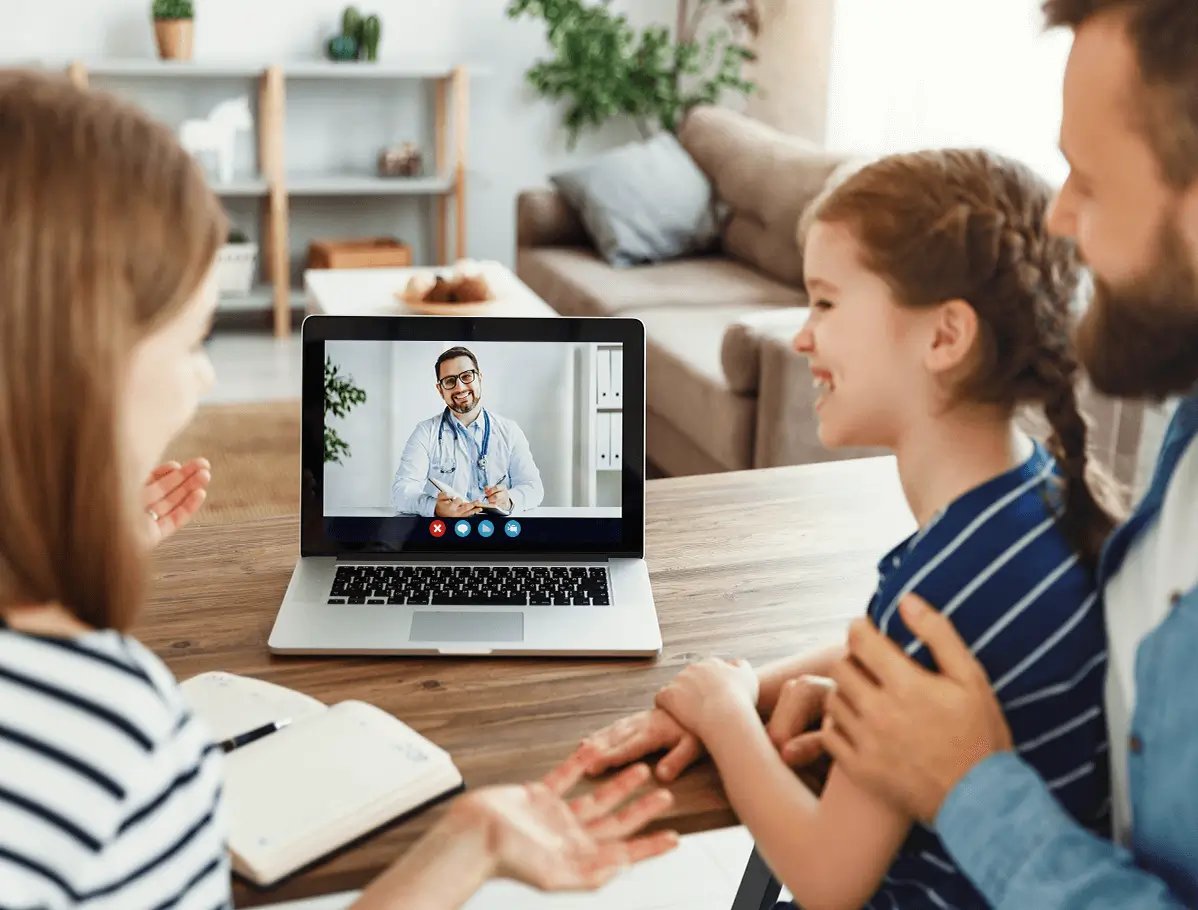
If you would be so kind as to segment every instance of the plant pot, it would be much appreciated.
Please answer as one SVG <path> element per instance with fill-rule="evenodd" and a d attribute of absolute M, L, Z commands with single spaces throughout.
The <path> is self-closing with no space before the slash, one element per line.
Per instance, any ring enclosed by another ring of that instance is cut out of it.
<path fill-rule="evenodd" d="M 218 291 L 222 293 L 247 294 L 252 289 L 256 272 L 258 248 L 256 243 L 227 243 L 220 248 L 217 255 L 215 275 Z"/>
<path fill-rule="evenodd" d="M 165 19 L 154 21 L 156 41 L 161 59 L 167 60 L 192 60 L 194 27 L 194 21 L 189 19 Z"/>

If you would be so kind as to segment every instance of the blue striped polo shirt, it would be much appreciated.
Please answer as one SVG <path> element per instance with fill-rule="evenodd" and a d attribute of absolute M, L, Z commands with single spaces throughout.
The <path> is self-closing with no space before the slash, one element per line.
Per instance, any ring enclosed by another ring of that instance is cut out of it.
<path fill-rule="evenodd" d="M 950 618 L 958 632 L 983 665 L 1007 717 L 1018 753 L 1038 772 L 1066 810 L 1091 831 L 1109 837 L 1109 787 L 1103 694 L 1107 642 L 1093 574 L 1081 561 L 1059 528 L 1060 488 L 1055 460 L 1038 443 L 1025 463 L 965 493 L 879 562 L 879 583 L 867 612 L 876 625 L 924 667 L 937 669 L 927 649 L 910 634 L 897 611 L 900 598 L 912 590 Z M 986 908 L 986 901 L 956 867 L 934 831 L 916 823 L 867 908 Z"/>

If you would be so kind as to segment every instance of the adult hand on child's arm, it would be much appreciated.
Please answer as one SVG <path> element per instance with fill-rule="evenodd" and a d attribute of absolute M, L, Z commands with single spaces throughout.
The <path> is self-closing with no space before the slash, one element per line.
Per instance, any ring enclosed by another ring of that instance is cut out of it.
<path fill-rule="evenodd" d="M 624 717 L 586 738 L 580 745 L 577 754 L 584 763 L 587 774 L 594 776 L 655 752 L 667 750 L 666 756 L 657 764 L 655 772 L 659 780 L 669 783 L 705 753 L 697 737 L 686 730 L 664 710 L 653 708 Z"/>
<path fill-rule="evenodd" d="M 971 768 L 992 754 L 1013 749 L 1010 730 L 984 670 L 955 631 L 950 621 L 915 595 L 906 596 L 899 607 L 905 624 L 928 648 L 941 672 L 933 674 L 909 658 L 901 649 L 866 620 L 855 620 L 849 632 L 849 656 L 830 673 L 838 688 L 829 696 L 822 738 L 830 755 L 851 779 L 912 816 L 931 825 L 947 795 Z"/>

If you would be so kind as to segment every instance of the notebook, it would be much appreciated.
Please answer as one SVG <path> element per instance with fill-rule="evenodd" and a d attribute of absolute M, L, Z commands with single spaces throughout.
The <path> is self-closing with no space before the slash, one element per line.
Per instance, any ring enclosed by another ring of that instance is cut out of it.
<path fill-rule="evenodd" d="M 463 781 L 449 754 L 386 712 L 360 701 L 344 701 L 330 707 L 303 693 L 260 680 L 222 672 L 206 672 L 181 683 L 185 698 L 219 741 L 287 717 L 291 725 L 225 755 L 225 802 L 230 831 L 228 844 L 234 871 L 262 887 L 276 882 L 380 826 L 461 788 Z"/>

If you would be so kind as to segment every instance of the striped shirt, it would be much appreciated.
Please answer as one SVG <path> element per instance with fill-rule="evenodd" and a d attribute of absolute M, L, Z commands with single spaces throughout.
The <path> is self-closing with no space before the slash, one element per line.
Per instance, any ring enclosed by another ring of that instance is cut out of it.
<path fill-rule="evenodd" d="M 1018 753 L 1038 772 L 1067 811 L 1090 830 L 1109 837 L 1110 811 L 1106 729 L 1103 707 L 1106 649 L 1102 610 L 1097 602 L 1094 578 L 1064 537 L 1057 522 L 1060 494 L 1055 461 L 1039 444 L 1025 463 L 967 492 L 881 560 L 879 585 L 867 611 L 879 628 L 929 670 L 936 667 L 926 648 L 910 634 L 897 611 L 899 599 L 912 590 L 947 615 L 984 667 L 1006 715 Z M 867 908 L 984 908 L 987 903 L 955 865 L 934 832 L 916 823 Z"/>
<path fill-rule="evenodd" d="M 69 638 L 29 635 L 6 628 L 0 620 L 0 906 L 14 910 L 30 908 L 193 908 L 207 910 L 231 906 L 229 865 L 224 847 L 224 819 L 220 805 L 221 755 L 202 724 L 191 715 L 169 670 L 134 639 L 107 629 Z"/>

